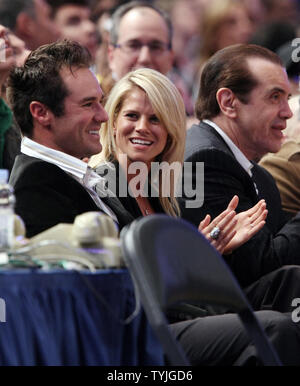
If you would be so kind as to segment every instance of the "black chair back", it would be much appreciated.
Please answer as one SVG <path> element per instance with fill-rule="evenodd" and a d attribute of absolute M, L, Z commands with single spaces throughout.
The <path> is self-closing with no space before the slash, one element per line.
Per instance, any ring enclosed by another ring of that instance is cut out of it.
<path fill-rule="evenodd" d="M 247 299 L 234 276 L 219 253 L 193 225 L 181 219 L 175 219 L 166 215 L 157 214 L 141 218 L 132 223 L 121 232 L 122 246 L 124 258 L 139 291 L 142 303 L 150 322 L 157 333 L 171 364 L 178 365 L 188 362 L 176 343 L 170 335 L 163 312 L 171 305 L 190 302 L 211 305 L 223 306 L 237 313 L 254 343 L 264 365 L 281 365 L 277 355 L 259 323 Z"/>

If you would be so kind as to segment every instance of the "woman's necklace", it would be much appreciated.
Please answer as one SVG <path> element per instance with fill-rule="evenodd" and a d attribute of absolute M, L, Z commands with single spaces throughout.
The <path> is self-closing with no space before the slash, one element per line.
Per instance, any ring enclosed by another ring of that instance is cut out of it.
<path fill-rule="evenodd" d="M 149 215 L 151 211 L 150 210 L 149 208 L 142 203 L 140 201 L 139 205 L 140 209 L 144 216 L 145 216 Z"/>
<path fill-rule="evenodd" d="M 154 213 L 152 208 L 151 208 L 150 204 L 147 199 L 139 197 L 136 197 L 136 200 L 141 211 L 144 216 L 147 216 L 151 214 L 152 213 Z"/>

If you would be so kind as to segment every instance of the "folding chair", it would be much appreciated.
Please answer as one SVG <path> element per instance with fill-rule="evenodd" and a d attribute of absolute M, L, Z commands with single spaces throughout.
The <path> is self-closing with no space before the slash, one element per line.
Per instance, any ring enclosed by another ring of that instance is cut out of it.
<path fill-rule="evenodd" d="M 220 254 L 193 225 L 181 219 L 176 219 L 166 215 L 156 214 L 138 219 L 122 230 L 121 237 L 123 256 L 134 281 L 147 316 L 153 329 L 161 343 L 170 364 L 176 366 L 189 364 L 187 359 L 182 349 L 173 336 L 169 328 L 164 312 L 169 306 L 186 302 L 224 306 L 237 313 L 254 344 L 261 360 L 264 365 L 275 366 L 281 365 L 279 358 L 264 332 L 240 286 Z"/>

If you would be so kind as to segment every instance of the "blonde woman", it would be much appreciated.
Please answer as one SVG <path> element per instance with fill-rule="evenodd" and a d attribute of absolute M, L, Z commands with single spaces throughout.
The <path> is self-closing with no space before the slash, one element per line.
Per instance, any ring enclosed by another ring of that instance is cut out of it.
<path fill-rule="evenodd" d="M 164 169 L 171 165 L 182 168 L 185 144 L 185 108 L 182 98 L 177 89 L 168 78 L 155 70 L 147 69 L 139 69 L 129 73 L 116 84 L 109 95 L 105 108 L 109 117 L 108 122 L 104 123 L 100 131 L 102 150 L 100 154 L 92 158 L 91 165 L 98 165 L 96 169 L 99 174 L 103 170 L 102 166 L 106 163 L 112 163 L 117 169 L 116 177 L 120 175 L 120 169 L 128 185 L 127 197 L 122 197 L 119 189 L 121 181 L 117 181 L 117 195 L 123 205 L 135 218 L 141 216 L 162 212 L 175 217 L 180 216 L 180 209 L 175 193 L 177 172 L 164 173 Z M 227 209 L 212 221 L 208 215 L 199 225 L 199 229 L 221 253 L 227 253 L 252 237 L 264 224 L 267 213 L 265 204 L 263 200 L 246 212 L 236 215 L 234 211 L 239 201 L 236 195 L 229 204 Z"/>

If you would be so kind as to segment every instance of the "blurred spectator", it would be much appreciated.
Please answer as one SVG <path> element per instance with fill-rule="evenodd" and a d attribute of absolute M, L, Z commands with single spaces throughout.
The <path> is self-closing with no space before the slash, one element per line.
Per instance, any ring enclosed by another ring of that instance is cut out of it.
<path fill-rule="evenodd" d="M 299 91 L 298 83 L 299 81 L 298 76 L 300 72 L 300 63 L 292 60 L 292 52 L 296 48 L 292 46 L 292 42 L 297 36 L 297 30 L 295 25 L 283 18 L 283 20 L 275 20 L 268 22 L 257 29 L 251 38 L 250 43 L 262 46 L 276 52 L 280 57 L 285 67 L 286 67 L 289 78 L 291 84 L 292 94 L 297 94 Z"/>
<path fill-rule="evenodd" d="M 7 27 L 25 42 L 27 48 L 31 50 L 35 49 L 41 45 L 56 41 L 60 37 L 60 33 L 54 22 L 52 20 L 50 16 L 50 8 L 45 0 L 0 0 L 0 23 L 6 27 Z"/>
<path fill-rule="evenodd" d="M 299 6 L 297 0 L 261 0 L 262 4 L 265 9 L 265 21 L 285 21 L 297 25 L 299 22 Z"/>
<path fill-rule="evenodd" d="M 60 29 L 62 37 L 78 42 L 88 49 L 95 62 L 96 54 L 98 47 L 98 43 L 95 24 L 91 20 L 91 15 L 90 0 L 46 0 L 52 9 L 51 14 L 56 25 Z"/>
<path fill-rule="evenodd" d="M 8 75 L 14 65 L 22 65 L 30 52 L 25 47 L 25 43 L 16 36 L 9 30 L 0 24 L 0 37 L 5 44 L 5 46 L 1 45 L 1 59 L 4 53 L 2 50 L 5 50 L 5 61 L 0 61 L 0 88 L 1 92 L 0 105 L 0 167 L 11 171 L 16 156 L 20 153 L 21 135 L 20 131 L 13 119 L 13 116 L 11 111 L 7 105 L 6 96 L 6 83 Z"/>
<path fill-rule="evenodd" d="M 201 42 L 199 51 L 198 72 L 194 80 L 194 99 L 196 99 L 198 94 L 201 72 L 203 67 L 209 58 L 217 51 L 227 46 L 239 43 L 247 43 L 250 39 L 254 30 L 254 26 L 248 13 L 248 9 L 243 0 L 211 0 L 205 8 L 200 25 Z"/>
<path fill-rule="evenodd" d="M 203 10 L 203 6 L 199 0 L 192 0 L 188 1 L 184 0 L 176 0 L 171 10 L 171 18 L 174 32 L 173 35 L 173 49 L 175 56 L 175 62 L 178 67 L 184 66 L 189 59 L 194 57 L 196 53 L 195 50 L 195 43 L 198 43 L 199 35 L 199 23 L 201 23 L 201 17 Z"/>
<path fill-rule="evenodd" d="M 251 20 L 255 27 L 255 28 L 259 26 L 264 23 L 266 16 L 266 10 L 262 3 L 262 0 L 244 0 L 244 2 L 248 11 L 249 16 Z"/>
<path fill-rule="evenodd" d="M 106 0 L 102 1 L 96 0 L 92 0 L 92 13 L 91 17 L 96 25 L 99 43 L 99 47 L 97 51 L 96 60 L 96 72 L 98 79 L 102 86 L 103 90 L 109 90 L 112 84 L 111 73 L 108 62 L 108 58 L 107 56 L 110 39 L 110 31 L 112 23 L 111 18 L 116 8 L 126 2 L 125 0 Z"/>
<path fill-rule="evenodd" d="M 296 55 L 296 48 L 292 43 L 292 41 L 289 41 L 277 49 L 277 53 L 281 59 L 283 63 L 286 68 L 290 83 L 291 84 L 292 94 L 299 94 L 299 84 L 300 64 L 300 57 L 298 57 L 297 58 L 297 62 L 293 56 L 294 50 Z M 299 56 L 299 52 L 298 55 Z"/>
<path fill-rule="evenodd" d="M 204 10 L 203 18 L 201 24 L 201 39 L 202 43 L 200 53 L 200 62 L 201 66 L 217 51 L 229 45 L 240 43 L 247 43 L 252 35 L 253 31 L 253 25 L 250 19 L 246 5 L 242 0 L 211 0 Z"/>
<path fill-rule="evenodd" d="M 91 0 L 92 18 L 94 22 L 98 22 L 97 21 L 102 15 L 107 13 L 109 14 L 115 10 L 118 6 L 129 1 L 125 0 Z"/>
<path fill-rule="evenodd" d="M 290 22 L 278 20 L 264 24 L 259 28 L 255 32 L 251 38 L 250 43 L 259 45 L 267 48 L 275 52 L 277 51 L 277 49 L 287 42 L 293 40 L 296 36 L 296 29 Z"/>
<path fill-rule="evenodd" d="M 144 67 L 154 69 L 165 75 L 169 73 L 173 65 L 174 54 L 172 48 L 172 40 L 173 28 L 168 14 L 150 3 L 146 1 L 132 1 L 117 8 L 112 17 L 112 26 L 110 32 L 110 40 L 108 48 L 108 60 L 111 74 L 105 78 L 101 85 L 105 92 L 108 93 L 114 83 L 130 71 L 135 69 Z M 187 113 L 193 111 L 193 105 L 186 87 L 182 79 L 177 77 L 172 79 L 180 91 L 184 99 Z"/>
<path fill-rule="evenodd" d="M 194 83 L 194 79 L 197 72 L 198 63 L 198 48 L 200 44 L 199 23 L 201 25 L 202 15 L 206 1 L 204 0 L 192 0 L 188 1 L 182 0 L 176 0 L 170 10 L 170 12 L 173 28 L 173 39 L 172 43 L 174 55 L 174 64 L 170 76 L 173 81 L 177 83 L 176 78 L 181 77 L 185 84 L 190 95 L 192 94 Z M 191 110 L 193 112 L 193 106 Z"/>
<path fill-rule="evenodd" d="M 300 210 L 300 114 L 299 95 L 291 98 L 290 103 L 291 110 L 293 111 L 293 117 L 287 121 L 287 127 L 284 131 L 285 138 L 281 149 L 276 153 L 270 153 L 263 157 L 259 164 L 271 173 L 275 180 L 280 193 L 283 210 L 291 217 L 295 216 Z"/>
<path fill-rule="evenodd" d="M 96 24 L 97 31 L 99 35 L 101 43 L 105 42 L 109 43 L 109 33 L 111 26 L 111 17 L 114 12 L 117 8 L 117 7 L 129 1 L 125 0 L 105 0 L 101 1 L 97 0 L 92 0 L 91 3 L 92 4 L 91 8 L 92 12 L 91 17 L 92 21 Z"/>
<path fill-rule="evenodd" d="M 153 8 L 149 3 L 145 2 L 134 1 L 117 9 L 112 18 L 112 28 L 110 32 L 110 42 L 108 55 L 110 68 L 114 79 L 117 80 L 132 70 L 143 67 L 152 68 L 166 75 L 171 68 L 173 63 L 172 38 L 172 27 L 169 17 L 163 12 Z"/>
<path fill-rule="evenodd" d="M 31 51 L 27 49 L 25 45 L 25 42 L 19 38 L 13 33 L 9 30 L 7 30 L 8 39 L 10 43 L 11 47 L 13 51 L 13 55 L 15 60 L 15 64 L 18 66 L 24 65 L 23 64 Z"/>

